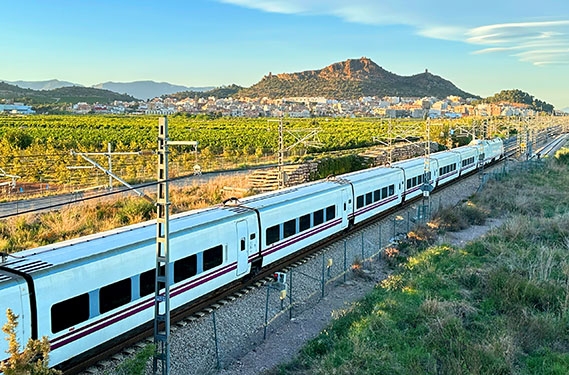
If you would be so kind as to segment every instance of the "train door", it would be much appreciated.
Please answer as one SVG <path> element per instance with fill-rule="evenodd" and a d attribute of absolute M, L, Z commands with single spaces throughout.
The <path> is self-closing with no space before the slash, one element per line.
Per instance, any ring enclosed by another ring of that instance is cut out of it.
<path fill-rule="evenodd" d="M 343 209 L 342 214 L 342 228 L 346 228 L 348 225 L 348 218 L 352 213 L 353 215 L 353 207 L 352 196 L 351 192 L 347 189 L 342 189 L 343 207 L 340 208 Z"/>
<path fill-rule="evenodd" d="M 248 271 L 248 256 L 249 252 L 248 249 L 249 247 L 247 242 L 248 236 L 248 225 L 246 220 L 241 220 L 236 223 L 237 229 L 237 242 L 238 240 L 237 248 L 238 252 L 237 257 L 237 276 L 241 275 Z"/>

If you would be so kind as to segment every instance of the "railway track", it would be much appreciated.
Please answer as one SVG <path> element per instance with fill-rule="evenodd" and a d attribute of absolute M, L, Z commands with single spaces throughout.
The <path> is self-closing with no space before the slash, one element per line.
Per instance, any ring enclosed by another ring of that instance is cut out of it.
<path fill-rule="evenodd" d="M 269 268 L 264 269 L 255 275 L 250 277 L 244 282 L 235 282 L 203 298 L 193 301 L 190 305 L 172 312 L 171 319 L 172 324 L 188 319 L 196 319 L 210 313 L 227 303 L 252 290 L 259 288 L 271 280 L 271 275 L 275 272 L 301 264 L 335 242 L 341 240 L 355 231 L 362 230 L 411 205 L 422 198 L 418 197 L 414 200 L 405 202 L 404 206 L 399 206 L 389 210 L 369 220 L 351 231 L 339 234 L 306 249 L 301 253 L 293 255 Z M 78 374 L 100 361 L 115 357 L 121 352 L 134 352 L 135 348 L 150 342 L 153 332 L 153 322 L 150 322 L 137 332 L 125 338 L 121 338 L 111 346 L 103 351 L 87 353 L 87 356 L 76 359 L 66 365 L 64 374 Z M 438 194 L 465 180 L 461 179 L 444 185 L 436 190 Z M 506 153 L 511 155 L 516 152 L 511 148 Z M 473 171 L 468 177 L 476 175 L 479 171 Z"/>

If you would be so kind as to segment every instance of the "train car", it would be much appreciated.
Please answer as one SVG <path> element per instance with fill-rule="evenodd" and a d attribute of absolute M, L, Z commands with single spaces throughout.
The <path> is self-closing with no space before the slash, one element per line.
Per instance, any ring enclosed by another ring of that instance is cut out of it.
<path fill-rule="evenodd" d="M 0 264 L 0 322 L 5 321 L 5 314 L 8 308 L 18 316 L 18 324 L 16 333 L 19 343 L 25 345 L 28 340 L 33 337 L 37 337 L 36 317 L 31 313 L 35 312 L 35 306 L 36 296 L 34 295 L 33 284 L 28 283 L 32 280 L 27 280 L 19 270 L 15 269 L 7 269 Z M 8 356 L 8 341 L 3 338 L 0 341 L 0 361 L 6 360 Z M 0 326 L 3 326 L 3 322 Z"/>
<path fill-rule="evenodd" d="M 238 206 L 254 210 L 259 215 L 262 263 L 262 267 L 284 258 L 306 247 L 348 228 L 348 215 L 352 212 L 353 198 L 350 184 L 340 181 L 320 181 L 317 182 L 267 193 L 243 199 Z"/>
<path fill-rule="evenodd" d="M 48 336 L 51 345 L 50 364 L 55 365 L 104 344 L 111 345 L 114 339 L 151 322 L 154 315 L 156 224 L 152 221 L 18 253 L 19 259 L 2 263 L 3 275 L 17 267 L 25 267 L 27 275 L 32 279 L 36 295 L 37 337 Z M 171 309 L 175 309 L 249 273 L 250 267 L 249 258 L 257 257 L 259 249 L 257 217 L 254 212 L 223 207 L 215 207 L 173 216 L 170 222 L 170 281 Z M 26 300 L 20 280 L 20 292 L 13 286 L 6 289 L 4 281 L 0 298 L 3 302 L 15 293 L 21 296 L 5 304 L 14 309 L 14 300 Z M 33 327 L 34 323 L 26 319 L 33 315 L 33 305 L 31 314 L 21 309 L 25 320 L 21 327 Z M 22 328 L 21 340 L 29 337 L 28 328 Z"/>
<path fill-rule="evenodd" d="M 459 177 L 459 171 L 460 155 L 453 151 L 444 151 L 436 153 L 430 155 L 430 164 L 437 169 L 437 177 L 435 180 L 435 187 L 440 186 L 451 181 Z"/>
<path fill-rule="evenodd" d="M 459 176 L 466 174 L 474 170 L 478 167 L 479 157 L 479 149 L 473 146 L 463 146 L 452 150 L 460 155 L 460 161 Z"/>
<path fill-rule="evenodd" d="M 395 163 L 391 168 L 376 168 L 345 174 L 337 178 L 314 182 L 229 202 L 224 205 L 172 215 L 169 225 L 170 245 L 170 307 L 174 310 L 251 273 L 253 268 L 265 267 L 329 237 L 420 194 L 425 178 L 423 157 Z M 102 345 L 111 345 L 144 326 L 151 324 L 154 316 L 154 302 L 156 247 L 156 220 L 146 222 L 20 252 L 0 263 L 0 311 L 10 308 L 19 316 L 18 339 L 23 344 L 30 338 L 48 337 L 51 345 L 51 365 L 58 365 L 71 359 L 75 361 Z M 503 156 L 503 142 L 499 139 L 492 141 L 480 141 L 468 147 L 431 154 L 428 181 L 433 188 L 451 181 L 472 168 L 472 157 L 480 163 L 490 162 Z M 0 360 L 6 359 L 6 342 L 0 339 Z"/>
<path fill-rule="evenodd" d="M 475 140 L 471 141 L 469 145 L 478 148 L 479 152 L 479 163 L 484 166 L 494 161 L 499 160 L 503 156 L 504 152 L 504 143 L 500 138 L 496 138 L 491 140 Z"/>
<path fill-rule="evenodd" d="M 429 170 L 426 177 L 425 174 L 425 162 L 424 158 L 415 158 L 393 163 L 391 167 L 401 169 L 403 172 L 404 189 L 402 193 L 402 201 L 409 200 L 422 195 L 422 189 L 423 185 L 427 184 L 434 188 L 438 175 L 438 171 L 437 164 L 429 162 L 428 165 Z"/>
<path fill-rule="evenodd" d="M 401 203 L 403 174 L 402 170 L 382 167 L 373 168 L 349 173 L 341 176 L 342 179 L 350 183 L 352 187 L 355 204 L 353 212 L 349 216 L 350 224 L 357 224 L 370 218 Z"/>

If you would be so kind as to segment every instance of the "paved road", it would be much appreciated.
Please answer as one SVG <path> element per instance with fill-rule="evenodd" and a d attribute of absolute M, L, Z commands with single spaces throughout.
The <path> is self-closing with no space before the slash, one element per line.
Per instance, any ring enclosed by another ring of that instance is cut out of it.
<path fill-rule="evenodd" d="M 111 192 L 105 190 L 89 191 L 82 191 L 73 193 L 50 196 L 32 199 L 0 203 L 0 219 L 25 213 L 30 212 L 46 211 L 59 209 L 63 206 L 74 204 L 84 201 L 85 199 L 98 200 L 113 198 L 119 194 L 125 196 L 132 196 L 137 194 L 133 191 L 122 187 L 116 188 Z M 171 186 L 181 187 L 197 183 L 202 184 L 222 175 L 231 176 L 242 176 L 246 179 L 246 175 L 250 173 L 250 170 L 237 170 L 233 171 L 229 171 L 205 173 L 201 175 L 193 175 L 176 179 L 171 182 Z M 139 191 L 151 195 L 155 193 L 156 189 L 156 184 L 151 183 L 134 186 Z"/>

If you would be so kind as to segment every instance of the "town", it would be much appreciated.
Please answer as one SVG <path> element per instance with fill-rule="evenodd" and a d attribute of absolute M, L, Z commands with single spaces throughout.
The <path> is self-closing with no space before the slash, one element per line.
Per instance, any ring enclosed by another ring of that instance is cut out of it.
<path fill-rule="evenodd" d="M 507 116 L 534 117 L 539 113 L 528 105 L 517 103 L 481 103 L 472 98 L 464 99 L 457 96 L 449 96 L 443 99 L 432 97 L 415 98 L 411 97 L 374 97 L 370 96 L 349 100 L 339 100 L 320 97 L 289 97 L 276 99 L 264 98 L 217 98 L 213 96 L 206 98 L 189 97 L 179 100 L 173 97 L 164 96 L 145 101 L 133 101 L 129 102 L 117 101 L 107 104 L 80 102 L 66 107 L 67 112 L 77 114 L 128 114 L 141 115 L 145 114 L 168 115 L 179 113 L 198 116 L 203 115 L 210 117 L 243 117 L 247 118 L 266 117 L 288 117 L 292 118 L 335 117 L 424 118 L 458 118 L 470 116 Z M 21 103 L 0 104 L 0 113 L 21 114 L 35 114 L 32 106 Z M 556 110 L 555 115 L 566 115 Z"/>

